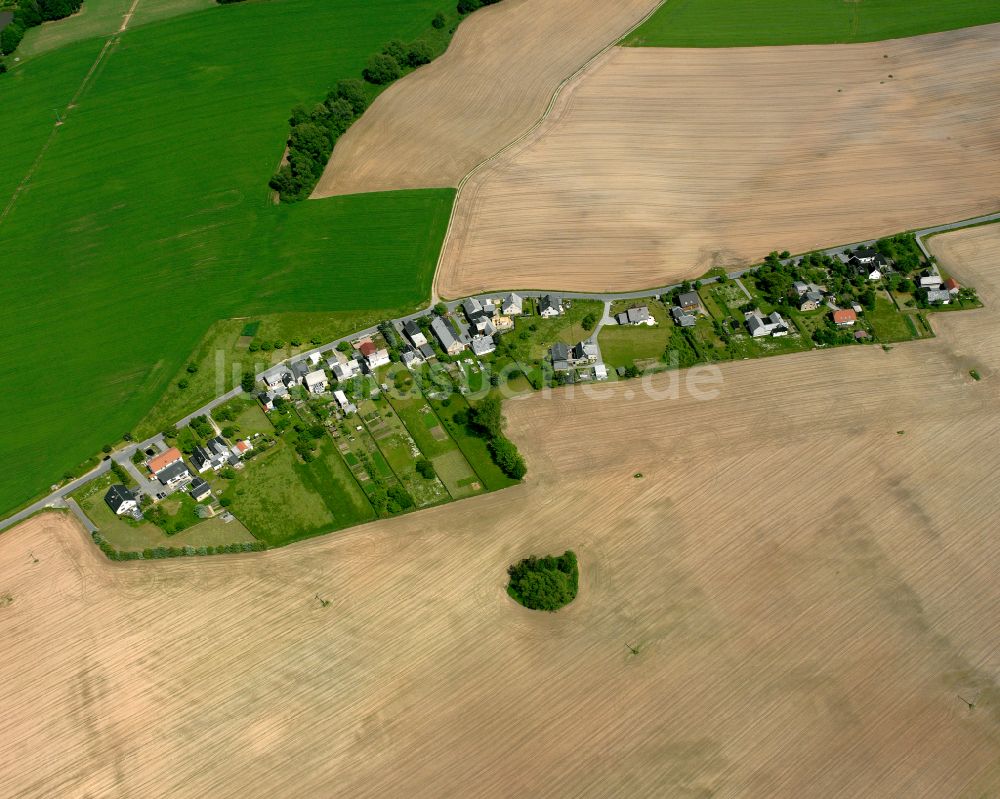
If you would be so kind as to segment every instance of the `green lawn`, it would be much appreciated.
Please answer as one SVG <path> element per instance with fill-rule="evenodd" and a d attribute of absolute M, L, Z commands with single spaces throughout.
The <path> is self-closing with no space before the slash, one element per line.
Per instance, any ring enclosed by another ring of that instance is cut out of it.
<path fill-rule="evenodd" d="M 640 326 L 604 326 L 599 334 L 598 341 L 604 361 L 611 367 L 628 366 L 637 361 L 659 360 L 663 358 L 674 323 L 669 317 L 662 303 L 651 300 L 647 303 L 651 313 L 658 323 L 656 327 Z"/>
<path fill-rule="evenodd" d="M 413 38 L 425 31 L 443 0 L 284 0 L 217 6 L 138 27 L 123 34 L 48 145 L 27 188 L 0 225 L 4 270 L 0 301 L 10 312 L 0 315 L 0 364 L 11 373 L 58 350 L 57 367 L 32 373 L 29 390 L 14 391 L 7 408 L 11 421 L 0 434 L 0 513 L 38 493 L 103 446 L 133 429 L 172 384 L 209 327 L 219 319 L 291 312 L 384 312 L 411 308 L 425 301 L 455 192 L 450 189 L 368 194 L 274 207 L 266 183 L 282 156 L 289 109 L 297 102 L 316 102 L 338 78 L 358 76 L 367 56 L 393 37 Z M 0 78 L 0 128 L 4 165 L 0 173 L 0 207 L 5 206 L 52 132 L 53 109 L 66 107 L 102 44 L 90 38 L 35 57 Z M 198 396 L 201 389 L 171 403 L 146 428 L 156 429 Z"/>
<path fill-rule="evenodd" d="M 662 47 L 722 47 L 863 42 L 905 37 L 1000 21 L 1000 3 L 991 0 L 851 0 L 668 0 L 648 20 L 624 40 L 628 45 Z"/>
<path fill-rule="evenodd" d="M 238 521 L 227 523 L 218 518 L 201 521 L 178 534 L 168 535 L 155 525 L 147 521 L 137 522 L 126 521 L 112 512 L 103 499 L 107 489 L 117 479 L 108 474 L 76 492 L 75 497 L 83 510 L 104 537 L 116 548 L 123 551 L 136 551 L 154 547 L 215 546 L 256 540 L 251 533 Z"/>
<path fill-rule="evenodd" d="M 874 332 L 880 341 L 885 342 L 905 341 L 917 337 L 915 328 L 908 324 L 904 315 L 898 312 L 894 304 L 880 295 L 876 297 L 876 306 L 874 311 L 867 312 L 866 316 Z"/>
<path fill-rule="evenodd" d="M 461 395 L 453 394 L 446 400 L 431 400 L 431 404 L 447 430 L 457 443 L 460 449 L 486 489 L 492 491 L 515 485 L 519 482 L 506 476 L 493 461 L 485 440 L 472 432 L 466 424 L 461 424 L 455 420 L 455 414 L 463 412 L 467 413 L 470 409 L 467 401 Z"/>
<path fill-rule="evenodd" d="M 301 463 L 291 448 L 281 440 L 273 449 L 250 460 L 224 494 L 233 501 L 229 509 L 258 537 L 272 546 L 279 546 L 304 538 L 362 523 L 375 517 L 372 509 L 329 438 L 324 438 L 321 442 L 314 461 L 308 464 Z"/>

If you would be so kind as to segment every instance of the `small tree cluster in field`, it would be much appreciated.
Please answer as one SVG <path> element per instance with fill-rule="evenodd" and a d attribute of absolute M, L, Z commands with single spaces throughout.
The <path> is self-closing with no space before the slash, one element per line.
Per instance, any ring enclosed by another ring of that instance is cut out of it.
<path fill-rule="evenodd" d="M 83 0 L 20 0 L 11 21 L 0 33 L 0 54 L 6 55 L 13 52 L 19 45 L 27 29 L 39 25 L 43 22 L 61 19 L 70 16 L 79 10 L 82 5 Z"/>
<path fill-rule="evenodd" d="M 576 596 L 578 589 L 578 563 L 574 552 L 567 550 L 562 556 L 556 557 L 549 556 L 541 558 L 530 557 L 510 566 L 507 571 L 510 579 L 507 589 L 509 595 L 520 604 L 530 609 L 550 611 L 555 611 L 572 601 Z"/>

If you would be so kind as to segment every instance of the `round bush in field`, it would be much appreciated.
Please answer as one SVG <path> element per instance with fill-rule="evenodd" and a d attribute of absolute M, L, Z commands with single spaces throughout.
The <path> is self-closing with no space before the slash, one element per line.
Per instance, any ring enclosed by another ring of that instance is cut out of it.
<path fill-rule="evenodd" d="M 562 556 L 530 557 L 510 566 L 508 572 L 510 579 L 507 589 L 509 595 L 520 604 L 528 608 L 536 610 L 555 611 L 569 603 L 575 598 L 578 588 L 578 569 L 577 560 L 574 552 L 567 550 Z"/>

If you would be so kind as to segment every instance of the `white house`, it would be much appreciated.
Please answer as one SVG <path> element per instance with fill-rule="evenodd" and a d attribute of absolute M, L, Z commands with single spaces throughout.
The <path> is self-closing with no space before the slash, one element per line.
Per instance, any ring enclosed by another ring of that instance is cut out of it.
<path fill-rule="evenodd" d="M 847 261 L 848 265 L 858 274 L 865 277 L 869 280 L 879 280 L 887 270 L 888 263 L 884 257 L 873 248 L 861 248 L 853 253 Z"/>
<path fill-rule="evenodd" d="M 306 357 L 311 365 L 318 365 L 322 359 L 320 353 L 315 352 L 310 354 Z"/>
<path fill-rule="evenodd" d="M 563 307 L 562 298 L 557 295 L 547 294 L 539 298 L 538 305 L 539 315 L 545 318 L 555 317 L 563 313 Z"/>
<path fill-rule="evenodd" d="M 264 373 L 262 377 L 264 383 L 269 390 L 284 390 L 292 380 L 291 373 L 283 366 L 278 366 Z"/>
<path fill-rule="evenodd" d="M 945 305 L 950 304 L 952 297 L 951 293 L 946 289 L 937 288 L 939 289 L 930 289 L 927 293 L 927 299 L 928 303 Z"/>
<path fill-rule="evenodd" d="M 418 348 L 422 345 L 427 343 L 426 336 L 415 322 L 411 320 L 408 320 L 403 323 L 403 331 L 414 347 Z"/>
<path fill-rule="evenodd" d="M 431 329 L 439 341 L 441 346 L 447 354 L 454 355 L 465 349 L 465 345 L 460 342 L 456 337 L 450 325 L 441 317 L 435 317 L 431 324 Z"/>
<path fill-rule="evenodd" d="M 388 350 L 385 348 L 379 348 L 366 357 L 366 362 L 369 370 L 373 370 L 379 367 L 390 363 L 390 358 Z"/>
<path fill-rule="evenodd" d="M 745 314 L 745 318 L 752 337 L 779 337 L 787 335 L 789 331 L 788 325 L 781 315 L 776 311 L 765 317 L 756 309 Z"/>
<path fill-rule="evenodd" d="M 347 398 L 343 390 L 337 390 L 333 391 L 333 396 L 345 414 L 349 414 L 354 413 L 357 409 Z"/>
<path fill-rule="evenodd" d="M 505 316 L 520 316 L 523 312 L 523 298 L 515 293 L 510 293 L 504 297 L 501 303 L 501 314 Z"/>
<path fill-rule="evenodd" d="M 342 362 L 334 363 L 331 367 L 334 377 L 339 381 L 343 381 L 354 377 L 358 372 L 360 367 L 358 361 L 353 359 L 349 359 Z"/>
<path fill-rule="evenodd" d="M 104 497 L 105 501 L 113 512 L 117 515 L 132 514 L 137 510 L 139 506 L 135 495 L 123 485 L 119 484 L 115 484 L 110 487 Z"/>
<path fill-rule="evenodd" d="M 311 394 L 321 394 L 326 392 L 328 388 L 328 381 L 327 376 L 324 370 L 320 369 L 308 373 L 304 376 L 303 381 L 306 388 Z"/>
<path fill-rule="evenodd" d="M 921 274 L 919 278 L 919 285 L 921 288 L 936 289 L 940 288 L 942 281 L 940 274 L 935 266 Z"/>
<path fill-rule="evenodd" d="M 650 325 L 655 325 L 655 320 L 650 314 L 647 306 L 639 306 L 641 307 L 630 308 L 616 316 L 616 321 L 618 325 L 631 325 L 633 326 L 643 324 Z"/>

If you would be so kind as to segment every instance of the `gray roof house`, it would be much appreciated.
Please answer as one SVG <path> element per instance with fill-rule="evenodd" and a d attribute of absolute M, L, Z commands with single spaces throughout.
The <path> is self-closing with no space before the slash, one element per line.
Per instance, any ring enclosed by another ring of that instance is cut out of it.
<path fill-rule="evenodd" d="M 407 320 L 402 325 L 404 334 L 416 348 L 427 343 L 426 337 L 418 325 L 412 320 Z"/>
<path fill-rule="evenodd" d="M 416 348 L 424 360 L 427 361 L 435 357 L 434 351 L 430 344 L 426 343 Z"/>
<path fill-rule="evenodd" d="M 674 306 L 671 310 L 671 314 L 675 322 L 681 327 L 692 327 L 696 325 L 696 317 L 686 312 L 679 306 Z"/>
<path fill-rule="evenodd" d="M 598 360 L 600 356 L 600 350 L 596 343 L 589 341 L 582 341 L 574 346 L 572 352 L 572 358 L 574 362 L 594 362 Z"/>
<path fill-rule="evenodd" d="M 619 325 L 636 325 L 646 323 L 651 318 L 647 305 L 634 308 L 630 308 L 616 316 L 616 320 Z"/>
<path fill-rule="evenodd" d="M 950 304 L 951 298 L 950 292 L 946 289 L 930 289 L 927 293 L 927 299 L 928 303 L 937 304 Z"/>
<path fill-rule="evenodd" d="M 472 322 L 479 316 L 483 314 L 483 307 L 479 300 L 473 297 L 469 297 L 462 301 L 461 305 L 464 313 L 470 322 Z"/>
<path fill-rule="evenodd" d="M 263 373 L 262 378 L 268 389 L 284 389 L 293 378 L 287 368 L 283 366 L 277 366 Z"/>
<path fill-rule="evenodd" d="M 464 349 L 464 345 L 457 339 L 451 327 L 445 319 L 441 317 L 435 317 L 431 324 L 431 330 L 437 338 L 442 347 L 448 354 L 452 355 L 456 354 Z"/>
<path fill-rule="evenodd" d="M 556 316 L 563 312 L 563 305 L 561 296 L 551 294 L 547 294 L 540 297 L 538 301 L 538 310 L 540 315 L 544 317 Z"/>
<path fill-rule="evenodd" d="M 681 293 L 678 297 L 678 305 L 685 311 L 689 311 L 701 312 L 702 308 L 699 295 L 695 290 Z"/>
<path fill-rule="evenodd" d="M 558 371 L 565 371 L 569 369 L 569 361 L 570 351 L 568 346 L 561 342 L 557 342 L 550 347 L 549 352 L 549 356 L 555 370 Z"/>
<path fill-rule="evenodd" d="M 119 484 L 111 485 L 106 493 L 104 499 L 111 510 L 117 515 L 121 515 L 132 512 L 139 506 L 135 495 L 123 485 Z"/>
<path fill-rule="evenodd" d="M 487 334 L 483 336 L 474 336 L 471 341 L 471 346 L 473 353 L 477 356 L 482 356 L 494 352 L 496 348 L 493 337 Z"/>
<path fill-rule="evenodd" d="M 208 483 L 203 479 L 199 477 L 195 477 L 192 481 L 189 487 L 189 495 L 196 501 L 200 501 L 211 495 L 211 489 Z"/>
<path fill-rule="evenodd" d="M 509 316 L 515 316 L 523 314 L 523 298 L 515 293 L 510 293 L 504 297 L 501 306 L 501 314 Z"/>
<path fill-rule="evenodd" d="M 187 467 L 183 461 L 176 461 L 155 474 L 161 485 L 170 486 L 174 486 L 189 480 L 192 476 Z"/>

